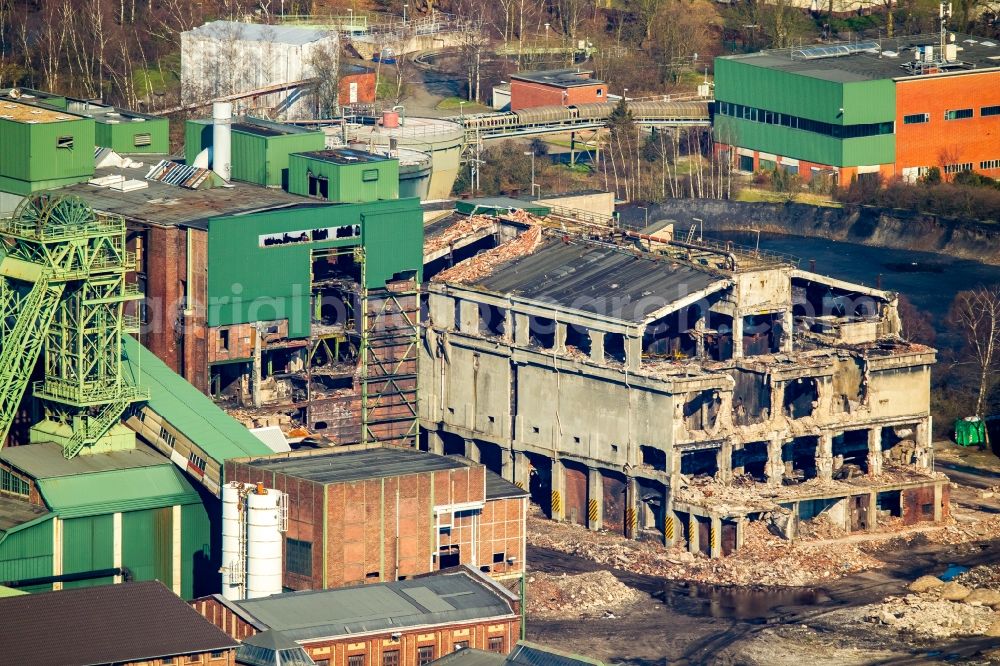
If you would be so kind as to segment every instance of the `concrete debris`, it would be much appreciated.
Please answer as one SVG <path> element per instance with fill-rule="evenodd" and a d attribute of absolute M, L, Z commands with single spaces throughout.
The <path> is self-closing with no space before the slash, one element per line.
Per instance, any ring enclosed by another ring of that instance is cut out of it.
<path fill-rule="evenodd" d="M 472 215 L 455 223 L 436 236 L 425 239 L 424 246 L 425 255 L 450 247 L 457 241 L 464 238 L 475 234 L 485 229 L 495 226 L 496 221 L 492 216 L 482 215 Z"/>
<path fill-rule="evenodd" d="M 1000 591 L 982 588 L 978 588 L 971 591 L 963 600 L 963 602 L 972 605 L 990 606 L 995 608 L 1000 606 Z"/>
<path fill-rule="evenodd" d="M 904 632 L 918 637 L 932 639 L 942 639 L 962 636 L 985 635 L 996 621 L 996 614 L 991 608 L 951 602 L 927 594 L 902 597 L 888 597 L 883 603 L 868 607 L 863 613 L 862 621 L 887 626 L 898 632 Z"/>
<path fill-rule="evenodd" d="M 944 586 L 944 582 L 935 576 L 925 575 L 917 579 L 910 584 L 907 589 L 911 592 L 917 593 L 921 593 Z"/>
<path fill-rule="evenodd" d="M 1000 591 L 1000 566 L 981 565 L 972 568 L 967 571 L 956 576 L 955 580 L 967 586 L 979 589 L 987 589 Z"/>
<path fill-rule="evenodd" d="M 624 584 L 608 571 L 597 571 L 580 574 L 556 576 L 538 572 L 530 574 L 527 581 L 530 591 L 527 596 L 528 614 L 535 616 L 555 616 L 580 615 L 599 610 L 608 620 L 616 617 L 612 611 L 628 606 L 642 599 L 644 594 Z"/>
<path fill-rule="evenodd" d="M 951 581 L 942 586 L 938 591 L 942 599 L 949 601 L 961 601 L 970 595 L 971 590 L 957 582 Z"/>
<path fill-rule="evenodd" d="M 515 259 L 532 254 L 540 245 L 542 227 L 534 223 L 530 228 L 514 239 L 462 262 L 436 275 L 432 280 L 440 282 L 469 283 L 473 282 L 489 275 L 502 264 Z"/>

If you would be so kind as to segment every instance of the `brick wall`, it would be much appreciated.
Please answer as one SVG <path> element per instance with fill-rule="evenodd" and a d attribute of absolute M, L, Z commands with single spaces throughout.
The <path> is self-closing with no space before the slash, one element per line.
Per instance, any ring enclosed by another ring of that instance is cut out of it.
<path fill-rule="evenodd" d="M 191 664 L 205 666 L 235 666 L 235 649 L 226 649 L 217 656 L 210 652 L 177 655 L 170 658 L 123 662 L 121 666 L 178 666 Z"/>
<path fill-rule="evenodd" d="M 346 105 L 352 103 L 350 92 L 352 83 L 356 85 L 356 98 L 353 102 L 360 103 L 372 103 L 375 101 L 376 81 L 375 73 L 372 71 L 362 73 L 345 75 L 341 79 L 339 85 L 339 104 Z"/>
<path fill-rule="evenodd" d="M 525 546 L 525 513 L 527 505 L 527 497 L 497 499 L 486 502 L 481 518 L 477 548 L 478 556 L 478 567 L 489 567 L 489 575 L 498 578 L 516 577 L 524 572 Z M 502 561 L 496 562 L 496 556 L 502 555 Z M 514 563 L 507 563 L 510 557 L 514 558 Z"/>
<path fill-rule="evenodd" d="M 511 80 L 511 111 L 522 109 L 543 106 L 561 105 L 566 106 L 585 103 L 607 102 L 607 85 L 602 82 L 597 82 L 592 85 L 575 86 L 566 88 L 538 83 L 516 80 Z"/>

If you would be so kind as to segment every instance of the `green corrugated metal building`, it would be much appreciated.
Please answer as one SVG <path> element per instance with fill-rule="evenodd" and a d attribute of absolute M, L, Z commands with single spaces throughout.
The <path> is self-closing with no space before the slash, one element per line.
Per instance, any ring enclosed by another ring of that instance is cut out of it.
<path fill-rule="evenodd" d="M 120 154 L 167 154 L 169 150 L 169 122 L 167 118 L 160 118 L 125 111 L 113 110 L 95 117 L 95 138 L 97 146 L 110 148 Z"/>
<path fill-rule="evenodd" d="M 29 483 L 25 493 L 7 491 L 0 498 L 0 506 L 8 520 L 0 525 L 0 583 L 12 584 L 31 579 L 79 575 L 79 580 L 43 581 L 17 588 L 32 591 L 113 583 L 115 576 L 96 577 L 96 572 L 121 567 L 128 569 L 133 580 L 159 580 L 186 599 L 214 590 L 216 584 L 212 559 L 212 529 L 208 514 L 199 494 L 174 465 L 142 444 L 132 450 L 64 459 L 61 447 L 55 444 L 36 444 L 6 448 L 0 452 L 0 467 L 4 474 L 13 474 Z"/>
<path fill-rule="evenodd" d="M 290 158 L 288 192 L 299 195 L 314 197 L 335 202 L 356 203 L 399 198 L 399 160 L 385 156 L 348 148 L 338 148 L 293 154 Z"/>
<path fill-rule="evenodd" d="M 0 99 L 0 191 L 23 196 L 45 189 L 50 189 L 88 180 L 94 174 L 95 123 L 93 119 L 52 108 L 27 104 L 8 99 Z"/>
<path fill-rule="evenodd" d="M 541 217 L 547 216 L 551 212 L 551 208 L 535 202 L 508 197 L 488 197 L 456 201 L 455 210 L 460 213 L 467 215 L 481 214 L 494 215 L 507 212 L 511 210 L 522 210 Z"/>
<path fill-rule="evenodd" d="M 208 327 L 288 318 L 290 338 L 304 338 L 310 335 L 311 252 L 327 248 L 364 246 L 366 260 L 365 288 L 382 288 L 393 276 L 416 275 L 419 281 L 422 275 L 423 215 L 418 199 L 396 199 L 362 204 L 314 204 L 211 219 L 208 224 Z"/>
<path fill-rule="evenodd" d="M 746 150 L 766 153 L 765 163 L 753 165 L 745 159 L 736 165 L 743 170 L 778 167 L 774 159 L 784 157 L 830 167 L 852 167 L 891 164 L 895 158 L 895 86 L 891 79 L 849 74 L 808 60 L 796 60 L 784 51 L 722 57 L 715 59 L 715 110 L 713 133 L 716 142 Z"/>
<path fill-rule="evenodd" d="M 251 118 L 245 118 L 232 123 L 231 153 L 232 179 L 270 187 L 288 188 L 289 174 L 289 156 L 294 153 L 324 149 L 325 136 L 322 131 L 309 129 Z M 211 147 L 213 131 L 212 120 L 188 120 L 185 127 L 185 160 L 190 166 L 201 151 Z"/>

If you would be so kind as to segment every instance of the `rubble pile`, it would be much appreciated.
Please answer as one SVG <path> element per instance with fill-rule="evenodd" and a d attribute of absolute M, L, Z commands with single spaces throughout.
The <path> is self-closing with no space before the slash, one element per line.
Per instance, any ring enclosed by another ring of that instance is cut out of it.
<path fill-rule="evenodd" d="M 604 570 L 573 575 L 550 575 L 542 573 L 532 573 L 527 580 L 529 591 L 527 596 L 528 614 L 535 616 L 565 616 L 569 614 L 578 615 L 596 611 L 608 614 L 638 601 L 643 597 L 642 593 L 624 584 L 609 572 Z"/>
<path fill-rule="evenodd" d="M 927 639 L 945 639 L 960 636 L 1000 636 L 1000 590 L 967 586 L 957 580 L 946 583 L 932 576 L 923 576 L 909 585 L 910 594 L 901 597 L 889 596 L 881 603 L 865 607 L 860 610 L 860 621 L 887 627 L 899 632 Z M 998 571 L 980 571 L 977 575 L 993 581 Z M 991 567 L 977 567 L 977 569 L 987 570 Z M 972 579 L 963 573 L 967 582 Z"/>
<path fill-rule="evenodd" d="M 470 283 L 489 275 L 501 264 L 533 253 L 540 244 L 542 227 L 534 223 L 529 229 L 514 239 L 462 262 L 436 275 L 432 280 L 443 282 Z"/>
<path fill-rule="evenodd" d="M 955 581 L 963 585 L 977 589 L 982 589 L 1000 591 L 1000 566 L 981 565 L 974 567 L 967 571 L 955 577 Z"/>
<path fill-rule="evenodd" d="M 832 549 L 827 545 L 804 542 L 789 542 L 772 535 L 762 523 L 751 523 L 746 526 L 745 546 L 733 555 L 717 559 L 710 559 L 702 555 L 693 555 L 679 545 L 667 551 L 659 543 L 628 540 L 613 534 L 592 532 L 582 527 L 555 523 L 533 516 L 528 519 L 528 540 L 530 544 L 586 558 L 603 565 L 636 573 L 704 583 L 752 586 L 801 586 L 829 580 L 839 576 L 880 566 L 879 560 L 864 552 L 856 544 L 846 543 Z"/>
<path fill-rule="evenodd" d="M 454 243 L 459 240 L 495 225 L 495 220 L 492 216 L 482 215 L 472 215 L 459 221 L 445 229 L 441 234 L 425 239 L 424 246 L 425 254 L 434 252 L 449 247 Z"/>

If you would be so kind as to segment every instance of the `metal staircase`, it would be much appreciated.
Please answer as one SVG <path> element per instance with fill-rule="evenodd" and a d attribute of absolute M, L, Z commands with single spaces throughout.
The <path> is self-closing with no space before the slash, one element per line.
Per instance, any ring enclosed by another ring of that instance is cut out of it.
<path fill-rule="evenodd" d="M 134 257 L 125 249 L 125 225 L 122 217 L 97 214 L 78 198 L 36 194 L 22 201 L 12 218 L 0 219 L 0 448 L 5 442 L 40 356 L 43 379 L 35 383 L 32 393 L 47 421 L 56 425 L 45 432 L 59 432 L 67 459 L 102 439 L 130 404 L 148 396 L 125 379 L 122 372 L 122 336 L 135 328 L 134 318 L 125 315 L 125 304 L 142 296 L 125 278 L 134 267 Z"/>

